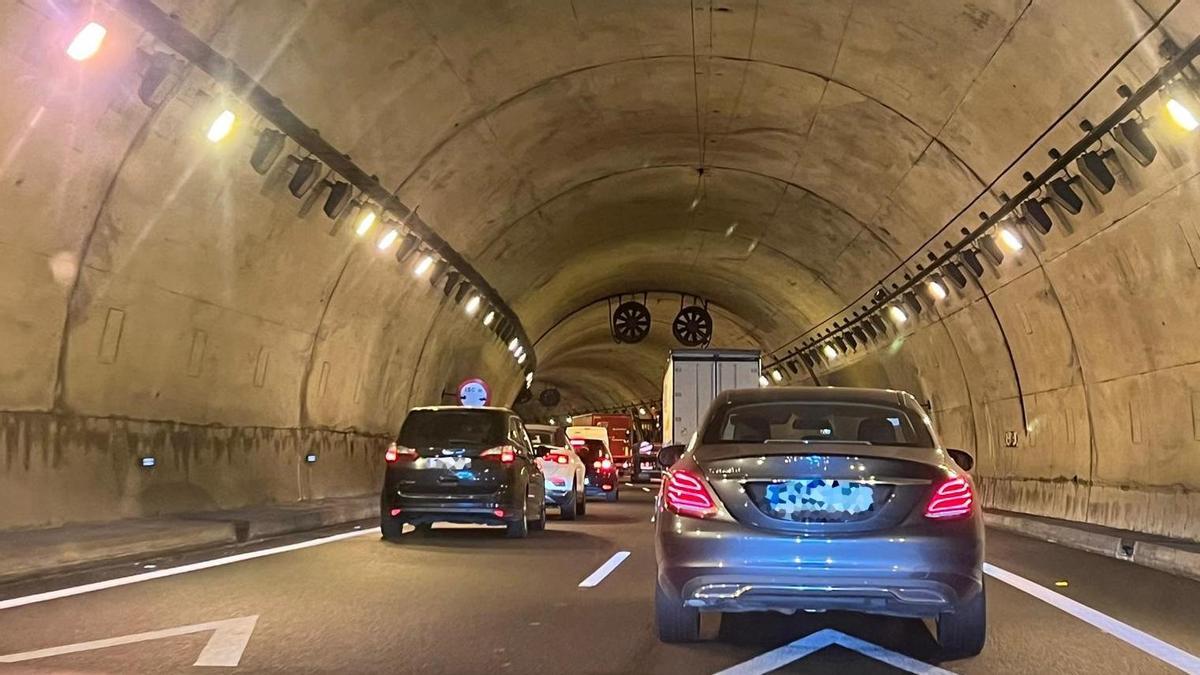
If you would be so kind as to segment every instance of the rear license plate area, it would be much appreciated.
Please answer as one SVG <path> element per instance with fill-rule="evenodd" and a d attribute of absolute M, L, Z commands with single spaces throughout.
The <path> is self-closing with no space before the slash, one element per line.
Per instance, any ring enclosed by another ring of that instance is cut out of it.
<path fill-rule="evenodd" d="M 799 479 L 794 480 L 748 483 L 746 489 L 756 506 L 765 514 L 776 519 L 801 523 L 848 523 L 866 520 L 876 515 L 891 493 L 891 486 L 874 485 L 861 482 L 838 479 Z"/>
<path fill-rule="evenodd" d="M 455 471 L 463 471 L 471 468 L 471 458 L 467 457 L 428 457 L 424 458 L 418 458 L 415 462 L 415 469 L 431 469 Z"/>

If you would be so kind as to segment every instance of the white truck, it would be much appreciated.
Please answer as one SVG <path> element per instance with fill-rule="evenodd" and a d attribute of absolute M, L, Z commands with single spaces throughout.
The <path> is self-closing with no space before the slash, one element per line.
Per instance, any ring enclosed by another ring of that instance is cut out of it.
<path fill-rule="evenodd" d="M 696 431 L 711 402 L 718 394 L 727 390 L 758 387 L 761 370 L 761 353 L 753 350 L 706 349 L 702 350 L 672 350 L 669 355 L 663 388 L 663 435 L 662 446 L 686 445 Z"/>

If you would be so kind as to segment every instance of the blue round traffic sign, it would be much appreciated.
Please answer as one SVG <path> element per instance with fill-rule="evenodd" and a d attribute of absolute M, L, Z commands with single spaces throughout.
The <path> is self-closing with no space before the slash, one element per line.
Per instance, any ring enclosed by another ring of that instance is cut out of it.
<path fill-rule="evenodd" d="M 461 405 L 471 407 L 476 407 L 487 406 L 490 400 L 490 390 L 486 382 L 479 378 L 472 378 L 464 381 L 458 386 L 458 394 Z"/>

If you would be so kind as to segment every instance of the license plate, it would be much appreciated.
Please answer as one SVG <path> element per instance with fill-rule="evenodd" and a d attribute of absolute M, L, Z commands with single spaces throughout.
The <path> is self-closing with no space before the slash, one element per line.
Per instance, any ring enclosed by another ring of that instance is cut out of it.
<path fill-rule="evenodd" d="M 840 480 L 809 479 L 778 482 L 767 485 L 764 494 L 764 500 L 776 515 L 794 519 L 808 514 L 821 513 L 854 515 L 866 512 L 874 506 L 874 488 L 866 484 Z"/>
<path fill-rule="evenodd" d="M 471 464 L 471 458 L 467 457 L 430 457 L 417 459 L 415 463 L 417 469 L 441 469 L 457 471 L 468 469 Z"/>

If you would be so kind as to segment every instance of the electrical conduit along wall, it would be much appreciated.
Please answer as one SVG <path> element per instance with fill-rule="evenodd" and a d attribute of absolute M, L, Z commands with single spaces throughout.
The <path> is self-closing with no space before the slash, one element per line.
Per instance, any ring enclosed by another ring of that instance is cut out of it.
<path fill-rule="evenodd" d="M 441 291 L 374 246 L 378 232 L 362 240 L 315 208 L 305 217 L 276 172 L 262 177 L 248 166 L 254 131 L 243 122 L 220 144 L 209 143 L 204 132 L 214 116 L 227 107 L 245 122 L 254 114 L 215 91 L 209 78 L 192 70 L 157 109 L 138 100 L 134 49 L 139 31 L 116 13 L 106 19 L 109 41 L 97 61 L 78 64 L 60 57 L 52 20 L 21 4 L 0 9 L 0 24 L 26 26 L 27 43 L 0 39 L 0 74 L 13 84 L 0 107 L 0 146 L 4 163 L 0 197 L 6 211 L 0 245 L 0 347 L 6 355 L 0 371 L 0 528 L 40 526 L 368 493 L 379 486 L 381 453 L 411 405 L 446 403 L 445 393 L 464 375 L 488 377 L 501 404 L 515 394 L 521 374 L 501 344 Z"/>

